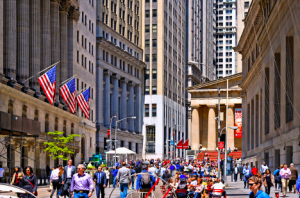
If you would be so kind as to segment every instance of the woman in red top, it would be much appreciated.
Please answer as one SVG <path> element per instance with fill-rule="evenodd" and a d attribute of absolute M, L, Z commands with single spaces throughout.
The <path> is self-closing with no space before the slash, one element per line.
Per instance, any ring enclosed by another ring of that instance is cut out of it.
<path fill-rule="evenodd" d="M 209 194 L 209 198 L 212 197 L 212 192 L 213 190 L 211 188 L 213 184 L 213 183 L 212 179 L 209 179 L 207 183 L 207 190 L 206 188 L 207 192 L 208 196 Z"/>
<path fill-rule="evenodd" d="M 257 174 L 257 169 L 254 165 L 252 169 L 251 170 L 251 171 L 254 176 Z"/>

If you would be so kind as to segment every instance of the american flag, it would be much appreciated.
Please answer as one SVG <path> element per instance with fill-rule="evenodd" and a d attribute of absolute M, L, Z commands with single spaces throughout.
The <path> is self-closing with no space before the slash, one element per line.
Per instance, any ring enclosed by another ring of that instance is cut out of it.
<path fill-rule="evenodd" d="M 90 96 L 90 88 L 87 89 L 78 96 L 77 97 L 77 101 L 81 109 L 85 115 L 88 120 L 89 118 L 89 112 L 90 108 L 89 104 Z"/>
<path fill-rule="evenodd" d="M 60 88 L 60 92 L 63 97 L 64 100 L 68 106 L 72 114 L 73 113 L 74 113 L 76 109 L 76 98 L 75 93 L 76 95 L 75 86 L 75 78 L 73 78 L 65 84 Z"/>
<path fill-rule="evenodd" d="M 55 85 L 56 75 L 56 66 L 55 66 L 52 68 L 44 74 L 38 78 L 38 80 L 45 94 L 48 99 L 50 104 L 52 105 L 55 100 L 56 89 Z"/>

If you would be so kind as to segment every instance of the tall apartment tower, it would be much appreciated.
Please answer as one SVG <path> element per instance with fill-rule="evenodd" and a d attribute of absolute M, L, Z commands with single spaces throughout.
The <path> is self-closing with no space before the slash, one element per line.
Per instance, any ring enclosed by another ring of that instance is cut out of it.
<path fill-rule="evenodd" d="M 215 11 L 213 6 L 213 2 L 208 0 L 198 1 L 190 0 L 186 0 L 186 55 L 186 87 L 190 87 L 208 80 L 214 80 L 216 76 L 215 77 L 216 57 L 216 41 L 214 33 L 216 26 L 216 18 Z M 191 119 L 192 119 L 190 103 L 191 95 L 186 90 L 187 125 L 187 137 L 191 137 Z"/>
<path fill-rule="evenodd" d="M 237 73 L 237 56 L 233 49 L 233 47 L 237 45 L 237 0 L 215 0 L 214 7 L 216 14 L 216 30 L 215 35 L 216 33 L 217 51 L 217 72 L 218 78 L 225 77 L 225 76 Z"/>
<path fill-rule="evenodd" d="M 241 36 L 244 29 L 244 21 L 243 21 L 246 16 L 247 16 L 248 12 L 251 2 L 251 0 L 239 0 L 241 1 L 237 1 L 237 44 L 239 41 Z M 242 72 L 242 55 L 239 53 L 237 53 L 237 73 L 238 73 Z"/>
<path fill-rule="evenodd" d="M 104 151 L 109 149 L 110 144 L 108 141 L 107 129 L 112 129 L 110 133 L 113 139 L 115 139 L 115 132 L 117 132 L 117 147 L 125 147 L 137 153 L 139 160 L 142 156 L 143 137 L 142 132 L 142 109 L 143 81 L 144 68 L 147 67 L 143 61 L 143 51 L 141 47 L 141 25 L 142 1 L 134 0 L 97 0 L 97 46 L 96 50 L 97 58 L 97 77 L 96 82 L 97 92 L 97 99 L 96 103 L 97 113 L 97 135 L 96 139 L 97 145 L 96 151 L 104 155 Z M 112 166 L 111 162 L 112 160 L 108 159 L 108 163 Z M 111 148 L 114 149 L 114 142 Z M 119 120 L 118 125 L 115 122 Z"/>
<path fill-rule="evenodd" d="M 143 13 L 142 18 L 143 22 L 142 31 L 142 47 L 144 50 L 144 60 L 146 63 L 145 75 L 144 102 L 144 116 L 142 129 L 144 137 L 144 147 L 143 154 L 145 158 L 162 158 L 183 156 L 183 150 L 176 150 L 176 143 L 182 139 L 186 140 L 185 135 L 185 118 L 186 116 L 185 107 L 185 30 L 186 26 L 185 21 L 186 12 L 185 5 L 185 1 L 165 0 L 143 0 L 142 7 Z M 175 143 L 172 146 L 171 142 Z"/>

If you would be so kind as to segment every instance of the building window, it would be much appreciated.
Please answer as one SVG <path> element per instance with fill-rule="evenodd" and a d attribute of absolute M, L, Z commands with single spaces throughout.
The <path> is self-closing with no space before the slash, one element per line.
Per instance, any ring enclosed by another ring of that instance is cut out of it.
<path fill-rule="evenodd" d="M 150 16 L 150 10 L 145 10 L 145 18 L 149 18 Z M 129 16 L 129 15 L 128 14 L 128 16 Z"/>
<path fill-rule="evenodd" d="M 245 2 L 244 4 L 246 9 L 247 8 L 249 7 L 249 2 Z"/>
<path fill-rule="evenodd" d="M 121 147 L 125 147 L 125 145 L 123 140 L 121 140 Z"/>
<path fill-rule="evenodd" d="M 157 47 L 157 39 L 152 39 L 152 47 Z"/>
<path fill-rule="evenodd" d="M 150 60 L 150 56 L 151 55 L 147 54 L 145 56 L 145 62 L 149 62 Z"/>
<path fill-rule="evenodd" d="M 145 33 L 149 33 L 150 31 L 150 25 L 145 25 Z"/>
<path fill-rule="evenodd" d="M 132 143 L 130 142 L 128 142 L 128 146 L 129 150 L 132 150 Z"/>
<path fill-rule="evenodd" d="M 157 62 L 157 54 L 152 54 L 152 62 Z"/>
<path fill-rule="evenodd" d="M 156 33 L 157 31 L 157 24 L 153 24 L 152 27 L 152 32 Z"/>
<path fill-rule="evenodd" d="M 135 149 L 137 154 L 139 154 L 139 144 L 137 142 L 136 145 Z"/>
<path fill-rule="evenodd" d="M 155 153 L 155 126 L 147 126 L 146 129 L 146 153 Z"/>
<path fill-rule="evenodd" d="M 152 79 L 157 79 L 157 70 L 156 69 L 152 69 Z"/>
<path fill-rule="evenodd" d="M 293 67 L 294 59 L 294 53 L 293 36 L 288 36 L 290 37 L 286 37 L 286 86 L 286 123 L 287 123 L 293 120 L 293 108 L 294 92 L 294 88 L 293 90 L 294 84 L 294 71 Z"/>
<path fill-rule="evenodd" d="M 156 86 L 152 86 L 152 95 L 156 95 L 157 93 L 157 87 Z"/>
<path fill-rule="evenodd" d="M 150 71 L 151 70 L 147 69 L 145 71 L 145 80 L 150 79 Z"/>
<path fill-rule="evenodd" d="M 149 87 L 150 86 L 145 86 L 145 95 L 149 95 L 150 90 Z"/>
<path fill-rule="evenodd" d="M 147 39 L 145 41 L 145 47 L 150 47 L 150 41 L 151 40 Z"/>
<path fill-rule="evenodd" d="M 77 63 L 79 63 L 79 51 L 77 51 Z"/>
<path fill-rule="evenodd" d="M 149 104 L 145 104 L 145 117 L 149 117 Z"/>
<path fill-rule="evenodd" d="M 157 17 L 157 9 L 153 9 L 152 11 L 152 15 L 153 17 Z"/>
<path fill-rule="evenodd" d="M 156 104 L 152 104 L 152 117 L 156 117 Z"/>
<path fill-rule="evenodd" d="M 84 23 L 84 12 L 82 12 L 82 23 Z"/>

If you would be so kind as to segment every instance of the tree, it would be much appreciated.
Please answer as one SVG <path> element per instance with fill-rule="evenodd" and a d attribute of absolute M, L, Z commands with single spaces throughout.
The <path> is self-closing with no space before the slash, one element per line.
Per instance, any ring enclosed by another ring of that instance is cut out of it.
<path fill-rule="evenodd" d="M 81 135 L 75 134 L 69 134 L 67 137 L 63 136 L 64 132 L 57 131 L 53 132 L 47 132 L 48 135 L 52 136 L 54 141 L 48 141 L 43 143 L 48 146 L 44 149 L 44 151 L 48 151 L 51 154 L 48 156 L 52 157 L 53 160 L 60 158 L 64 160 L 68 160 L 68 158 L 66 154 L 74 154 L 73 150 L 67 146 L 68 143 L 73 142 L 74 137 L 81 137 Z"/>

